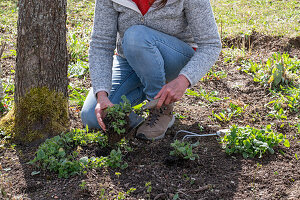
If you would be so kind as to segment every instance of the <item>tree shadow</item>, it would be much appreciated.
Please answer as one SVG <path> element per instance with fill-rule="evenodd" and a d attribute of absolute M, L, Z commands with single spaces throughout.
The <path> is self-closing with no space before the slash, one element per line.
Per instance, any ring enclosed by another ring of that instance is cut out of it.
<path fill-rule="evenodd" d="M 25 146 L 17 145 L 16 148 L 16 157 L 19 164 L 19 168 L 12 168 L 12 172 L 17 174 L 21 176 L 16 176 L 12 175 L 12 177 L 19 181 L 15 187 L 17 186 L 19 195 L 21 193 L 25 196 L 30 199 L 88 199 L 92 196 L 90 191 L 87 190 L 82 182 L 86 179 L 86 175 L 79 175 L 68 178 L 59 178 L 57 173 L 51 172 L 44 170 L 37 169 L 34 165 L 27 163 L 33 159 L 38 146 Z"/>

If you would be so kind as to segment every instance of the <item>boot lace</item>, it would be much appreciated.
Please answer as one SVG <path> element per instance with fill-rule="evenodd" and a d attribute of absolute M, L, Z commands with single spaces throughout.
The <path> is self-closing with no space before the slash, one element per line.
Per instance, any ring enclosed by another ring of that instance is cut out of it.
<path fill-rule="evenodd" d="M 147 121 L 146 125 L 150 126 L 151 127 L 155 126 L 155 125 L 157 122 L 161 114 L 163 114 L 163 110 L 161 108 L 158 110 L 156 109 L 152 111 L 150 111 Z"/>

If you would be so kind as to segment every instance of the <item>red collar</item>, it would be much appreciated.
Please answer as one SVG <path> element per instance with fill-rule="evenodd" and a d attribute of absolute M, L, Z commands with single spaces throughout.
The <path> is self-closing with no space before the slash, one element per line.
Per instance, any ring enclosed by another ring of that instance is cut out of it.
<path fill-rule="evenodd" d="M 151 6 L 154 2 L 153 0 L 133 0 L 131 1 L 135 2 L 142 14 L 143 15 L 145 15 L 148 11 Z"/>

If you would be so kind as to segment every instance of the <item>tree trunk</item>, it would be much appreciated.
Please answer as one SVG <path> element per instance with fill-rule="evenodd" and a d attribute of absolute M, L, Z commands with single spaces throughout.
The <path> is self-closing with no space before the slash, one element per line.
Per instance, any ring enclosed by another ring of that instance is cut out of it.
<path fill-rule="evenodd" d="M 66 8 L 67 0 L 19 0 L 18 34 L 17 41 L 17 58 L 15 80 L 15 140 L 24 143 L 31 143 L 36 141 L 40 142 L 46 138 L 56 135 L 67 129 L 69 124 L 68 120 L 67 85 L 68 87 L 67 70 L 68 63 L 67 58 L 66 35 Z"/>

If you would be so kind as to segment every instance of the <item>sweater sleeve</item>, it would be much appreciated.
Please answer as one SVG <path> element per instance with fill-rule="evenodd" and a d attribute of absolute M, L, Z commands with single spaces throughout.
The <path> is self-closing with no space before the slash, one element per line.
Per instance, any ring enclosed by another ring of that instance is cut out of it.
<path fill-rule="evenodd" d="M 214 64 L 218 58 L 221 50 L 221 43 L 217 27 L 212 10 L 209 0 L 185 0 L 184 10 L 189 27 L 193 35 L 194 39 L 198 46 L 198 47 L 194 55 L 184 68 L 181 70 L 180 74 L 184 75 L 190 82 L 192 86 L 196 84 L 209 70 Z"/>
<path fill-rule="evenodd" d="M 96 0 L 94 19 L 94 24 L 91 39 L 89 50 L 89 60 L 90 74 L 93 90 L 95 94 L 100 91 L 105 91 L 109 94 L 111 89 L 112 75 L 112 66 L 114 50 L 116 45 L 117 29 L 117 20 L 118 14 L 113 7 L 112 0 Z"/>

